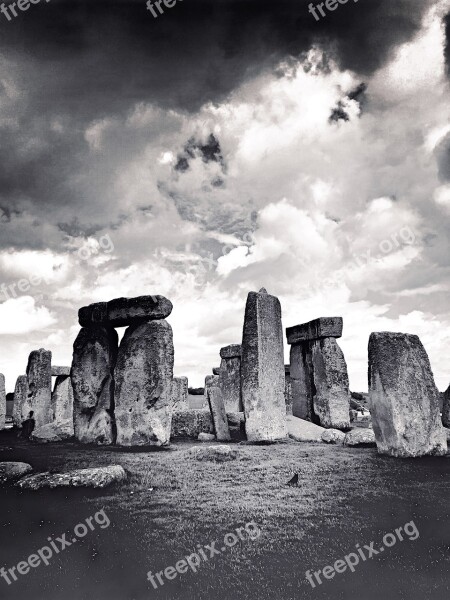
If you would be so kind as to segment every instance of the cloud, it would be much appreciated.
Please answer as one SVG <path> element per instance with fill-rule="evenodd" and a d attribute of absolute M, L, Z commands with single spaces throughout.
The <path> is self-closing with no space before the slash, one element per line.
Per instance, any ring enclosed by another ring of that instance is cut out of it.
<path fill-rule="evenodd" d="M 43 330 L 56 322 L 56 320 L 46 307 L 36 307 L 34 298 L 27 296 L 8 300 L 0 304 L 0 335 L 18 335 Z"/>

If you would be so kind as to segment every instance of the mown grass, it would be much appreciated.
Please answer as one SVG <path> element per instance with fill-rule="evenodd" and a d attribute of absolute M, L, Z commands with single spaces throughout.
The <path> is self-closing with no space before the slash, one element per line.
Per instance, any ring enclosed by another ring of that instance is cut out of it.
<path fill-rule="evenodd" d="M 450 529 L 447 524 L 450 462 L 445 458 L 405 461 L 378 457 L 374 449 L 349 449 L 318 444 L 288 444 L 269 446 L 236 445 L 238 460 L 222 463 L 196 461 L 189 452 L 192 443 L 177 443 L 165 452 L 125 451 L 115 448 L 81 448 L 74 444 L 39 446 L 13 440 L 4 435 L 0 439 L 0 460 L 26 460 L 38 471 L 121 464 L 129 475 L 126 483 L 97 493 L 72 490 L 34 493 L 5 489 L 0 493 L 1 535 L 0 562 L 7 567 L 18 563 L 44 545 L 48 536 L 59 536 L 103 507 L 112 522 L 108 529 L 98 529 L 54 559 L 48 567 L 41 566 L 8 587 L 0 578 L 0 598 L 46 600 L 141 600 L 149 598 L 177 599 L 279 599 L 318 598 L 362 600 L 407 598 L 419 600 L 448 598 L 450 548 Z M 319 570 L 354 550 L 355 543 L 367 544 L 413 519 L 420 532 L 419 540 L 399 543 L 383 555 L 359 565 L 354 573 L 345 573 L 312 589 L 304 577 L 306 569 Z M 146 579 L 146 571 L 159 572 L 214 540 L 221 549 L 224 535 L 253 520 L 262 531 L 259 539 L 242 541 L 201 565 L 195 574 L 189 571 L 155 590 Z M 295 472 L 299 473 L 298 488 L 285 485 Z"/>

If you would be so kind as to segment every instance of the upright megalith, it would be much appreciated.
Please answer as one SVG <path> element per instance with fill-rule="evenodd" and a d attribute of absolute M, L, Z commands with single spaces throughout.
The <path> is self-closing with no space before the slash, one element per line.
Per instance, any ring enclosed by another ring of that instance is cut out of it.
<path fill-rule="evenodd" d="M 250 292 L 247 299 L 243 329 L 241 371 L 241 382 L 242 398 L 245 415 L 245 424 L 248 441 L 271 441 L 287 437 L 285 398 L 284 394 L 285 384 L 285 377 L 283 347 L 283 336 L 281 316 L 281 307 L 278 298 L 270 296 L 264 288 L 257 292 Z"/>
<path fill-rule="evenodd" d="M 15 386 L 14 395 L 13 418 L 14 427 L 21 428 L 23 423 L 26 420 L 31 409 L 28 400 L 28 380 L 26 375 L 22 375 L 17 378 Z"/>
<path fill-rule="evenodd" d="M 0 430 L 3 430 L 5 428 L 6 412 L 6 398 L 5 379 L 4 375 L 0 373 Z"/>
<path fill-rule="evenodd" d="M 444 455 L 447 451 L 446 433 L 441 423 L 439 407 L 439 393 L 435 384 L 428 356 L 418 336 L 399 333 L 381 332 L 371 334 L 369 341 L 369 393 L 373 426 L 377 447 L 379 453 L 397 457 L 415 457 L 427 455 Z"/>
<path fill-rule="evenodd" d="M 442 407 L 442 423 L 446 428 L 450 428 L 450 384 L 446 391 L 440 394 L 440 403 Z"/>
<path fill-rule="evenodd" d="M 42 348 L 31 352 L 29 356 L 27 368 L 28 390 L 28 399 L 27 403 L 31 411 L 33 411 L 36 428 L 38 428 L 52 422 L 51 387 L 51 361 L 52 353 Z"/>
<path fill-rule="evenodd" d="M 172 398 L 173 410 L 189 410 L 188 401 L 188 377 L 174 377 L 172 384 Z"/>
<path fill-rule="evenodd" d="M 230 441 L 231 439 L 228 422 L 227 415 L 224 404 L 221 390 L 218 385 L 209 386 L 208 393 L 208 400 L 214 426 L 215 435 L 218 441 Z"/>
<path fill-rule="evenodd" d="M 120 345 L 114 374 L 115 382 L 115 410 L 117 433 L 117 444 L 125 446 L 150 445 L 165 446 L 170 443 L 172 412 L 172 389 L 174 354 L 172 327 L 166 320 L 155 320 L 148 322 L 131 325 L 126 331 Z"/>
<path fill-rule="evenodd" d="M 74 343 L 73 358 L 71 373 L 71 379 L 74 397 L 74 424 L 75 436 L 81 443 L 104 444 L 112 444 L 115 440 L 114 409 L 114 387 L 113 372 L 117 356 L 118 342 L 117 332 L 111 326 L 98 325 L 81 329 Z"/>
<path fill-rule="evenodd" d="M 318 318 L 310 322 L 286 329 L 287 341 L 291 345 L 290 358 L 290 380 L 292 396 L 292 414 L 296 417 L 314 422 L 328 428 L 344 429 L 349 428 L 350 391 L 347 367 L 343 353 L 335 338 L 342 336 L 343 320 L 339 317 Z"/>
<path fill-rule="evenodd" d="M 73 389 L 70 376 L 62 375 L 57 375 L 52 395 L 52 402 L 53 422 L 57 425 L 68 421 L 73 423 Z"/>
<path fill-rule="evenodd" d="M 286 414 L 292 417 L 292 382 L 290 374 L 290 365 L 285 365 L 285 394 Z"/>
<path fill-rule="evenodd" d="M 240 412 L 243 410 L 241 388 L 241 365 L 242 345 L 230 345 L 225 347 L 221 348 L 220 352 L 221 360 L 221 366 L 219 372 L 219 384 L 225 408 L 227 412 Z"/>

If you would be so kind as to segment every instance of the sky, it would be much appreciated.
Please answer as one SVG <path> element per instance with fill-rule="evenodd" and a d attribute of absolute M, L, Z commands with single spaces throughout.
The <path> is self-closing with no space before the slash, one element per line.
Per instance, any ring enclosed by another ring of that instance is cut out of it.
<path fill-rule="evenodd" d="M 70 365 L 74 340 L 78 332 L 77 312 L 80 306 L 121 296 L 164 295 L 175 305 L 169 318 L 174 334 L 176 376 L 188 375 L 191 386 L 199 386 L 220 362 L 220 347 L 240 342 L 247 292 L 264 287 L 281 300 L 284 328 L 322 316 L 344 316 L 343 346 L 353 391 L 367 391 L 367 344 L 371 331 L 398 331 L 419 335 L 429 355 L 437 386 L 444 391 L 450 382 L 450 99 L 450 0 L 352 0 L 316 21 L 304 0 L 180 0 L 155 19 L 143 0 L 116 1 L 42 0 L 10 20 L 0 13 L 0 371 L 6 375 L 7 391 L 13 391 L 16 377 L 25 372 L 29 352 L 41 346 L 53 352 L 53 364 Z"/>

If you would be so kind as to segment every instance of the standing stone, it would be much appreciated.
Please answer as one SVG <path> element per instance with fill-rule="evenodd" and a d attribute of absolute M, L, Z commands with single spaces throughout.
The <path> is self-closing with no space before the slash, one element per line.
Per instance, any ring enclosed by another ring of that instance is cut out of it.
<path fill-rule="evenodd" d="M 241 389 L 241 359 L 242 349 L 241 345 L 231 345 L 225 347 L 220 350 L 221 361 L 221 365 L 219 373 L 219 385 L 222 395 L 225 408 L 227 412 L 239 412 L 243 411 Z"/>
<path fill-rule="evenodd" d="M 221 391 L 218 385 L 215 385 L 208 388 L 208 400 L 213 421 L 216 437 L 218 441 L 230 441 L 231 437 L 228 424 L 227 416 L 223 400 Z"/>
<path fill-rule="evenodd" d="M 26 375 L 22 375 L 17 378 L 14 394 L 13 419 L 14 427 L 21 428 L 22 426 L 22 422 L 26 420 L 31 409 L 28 400 L 28 381 Z"/>
<path fill-rule="evenodd" d="M 217 375 L 217 377 L 220 373 L 220 368 L 218 367 L 214 368 L 212 370 L 213 375 Z"/>
<path fill-rule="evenodd" d="M 208 375 L 205 377 L 204 398 L 203 406 L 208 406 L 208 397 L 209 389 L 214 386 L 218 386 L 219 384 L 219 376 L 217 375 Z"/>
<path fill-rule="evenodd" d="M 114 417 L 114 390 L 113 371 L 117 355 L 118 339 L 117 332 L 111 327 L 99 325 L 88 328 L 82 328 L 75 340 L 71 373 L 71 379 L 74 397 L 74 426 L 76 438 L 82 443 L 103 444 L 109 444 L 114 443 L 115 432 Z"/>
<path fill-rule="evenodd" d="M 446 391 L 440 394 L 440 401 L 442 408 L 442 422 L 445 427 L 450 428 L 450 385 Z"/>
<path fill-rule="evenodd" d="M 34 418 L 37 428 L 52 422 L 51 389 L 51 361 L 52 353 L 44 349 L 32 351 L 29 356 L 27 368 L 28 388 L 28 401 L 29 407 L 34 413 Z"/>
<path fill-rule="evenodd" d="M 6 411 L 6 398 L 5 379 L 4 375 L 0 373 L 0 430 L 5 429 Z"/>
<path fill-rule="evenodd" d="M 349 428 L 349 417 L 350 399 L 349 382 L 346 362 L 342 351 L 335 339 L 328 337 L 314 342 L 312 346 L 312 360 L 315 390 L 314 401 L 314 413 L 318 416 L 322 426 L 328 428 L 345 429 Z"/>
<path fill-rule="evenodd" d="M 247 299 L 243 331 L 241 373 L 241 380 L 242 398 L 245 415 L 247 437 L 249 441 L 270 441 L 287 437 L 285 397 L 284 398 L 285 380 L 283 345 L 283 337 L 281 317 L 281 307 L 278 298 L 270 296 L 264 288 L 257 293 L 250 292 Z"/>
<path fill-rule="evenodd" d="M 189 408 L 187 400 L 188 400 L 188 377 L 174 377 L 172 384 L 172 397 L 173 409 L 178 411 L 183 410 L 188 410 Z"/>
<path fill-rule="evenodd" d="M 444 455 L 448 449 L 445 431 L 442 427 L 439 410 L 439 393 L 435 384 L 428 356 L 418 336 L 399 333 L 381 332 L 371 334 L 369 341 L 369 392 L 373 425 L 377 446 L 379 453 L 397 457 L 416 457 L 426 455 Z"/>
<path fill-rule="evenodd" d="M 150 322 L 132 325 L 127 329 L 120 345 L 115 372 L 115 409 L 117 432 L 117 444 L 125 446 L 149 445 L 164 446 L 169 445 L 170 441 L 172 414 L 172 389 L 174 354 L 172 327 L 164 320 L 155 320 Z"/>
<path fill-rule="evenodd" d="M 288 343 L 291 344 L 290 359 L 290 372 L 292 395 L 292 414 L 299 418 L 311 421 L 327 428 L 345 429 L 349 428 L 350 391 L 347 367 L 343 353 L 335 338 L 342 336 L 343 320 L 339 317 L 324 317 L 304 324 L 286 329 Z"/>
<path fill-rule="evenodd" d="M 73 422 L 73 390 L 70 377 L 63 375 L 59 375 L 56 379 L 52 395 L 52 402 L 53 420 L 56 425 L 69 421 L 69 422 Z"/>
<path fill-rule="evenodd" d="M 285 397 L 286 411 L 286 415 L 292 415 L 292 386 L 290 374 L 290 365 L 285 365 Z"/>

